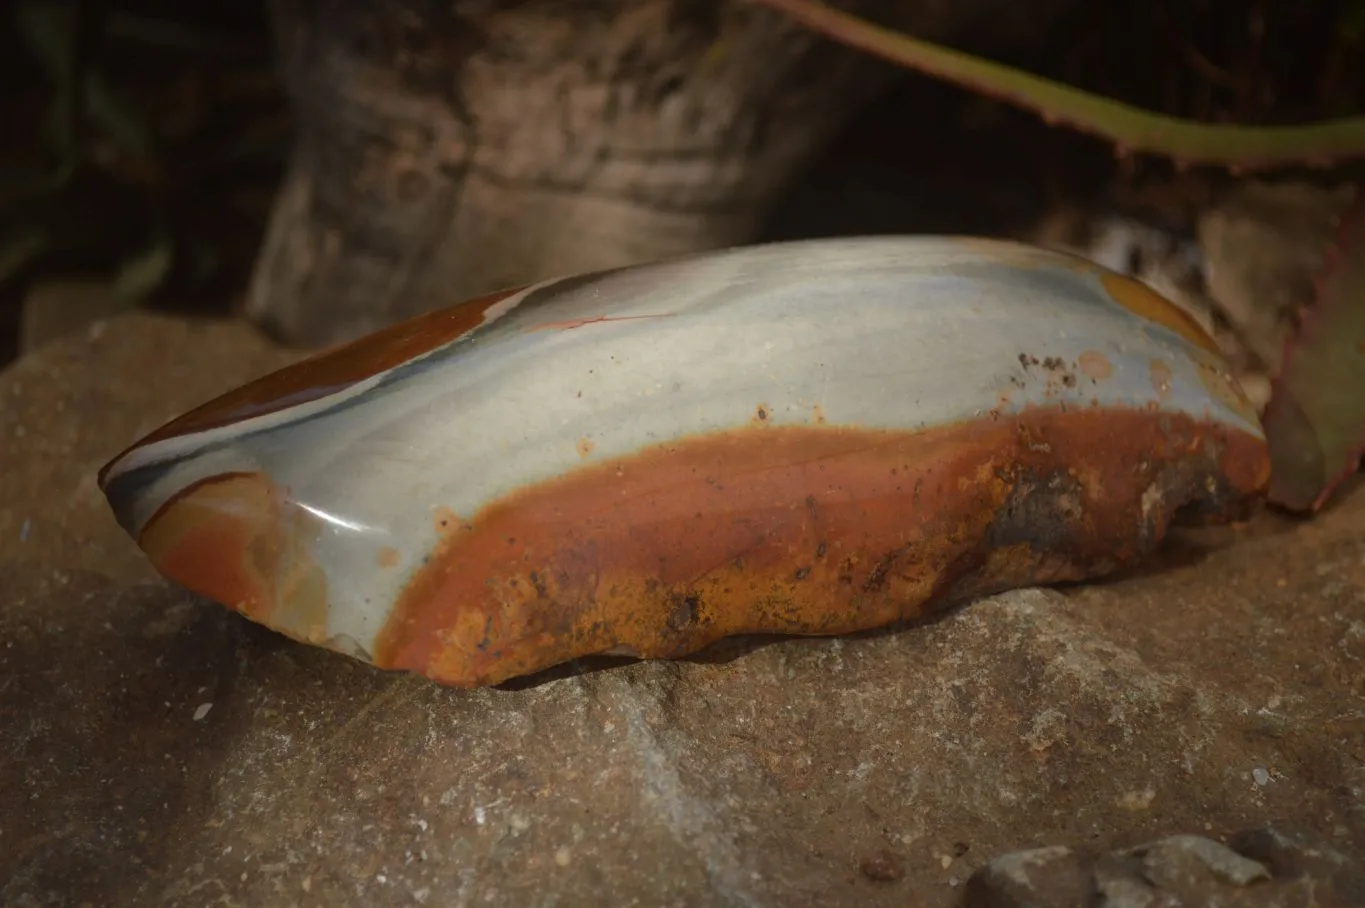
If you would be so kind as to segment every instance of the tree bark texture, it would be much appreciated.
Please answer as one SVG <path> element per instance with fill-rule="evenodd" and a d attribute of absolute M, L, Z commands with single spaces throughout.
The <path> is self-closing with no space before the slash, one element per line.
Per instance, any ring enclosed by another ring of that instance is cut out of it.
<path fill-rule="evenodd" d="M 295 147 L 248 293 L 248 316 L 287 341 L 311 346 L 342 341 L 408 316 L 497 289 L 550 277 L 742 243 L 752 238 L 770 204 L 809 160 L 898 73 L 895 69 L 796 27 L 779 15 L 740 0 L 271 0 L 281 72 L 299 121 Z M 1071 0 L 846 0 L 837 5 L 922 36 L 987 50 L 1038 37 Z"/>

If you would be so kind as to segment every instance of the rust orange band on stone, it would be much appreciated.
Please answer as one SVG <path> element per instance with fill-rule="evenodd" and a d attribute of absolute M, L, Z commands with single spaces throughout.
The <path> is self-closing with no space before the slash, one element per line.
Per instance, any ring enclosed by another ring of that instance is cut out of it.
<path fill-rule="evenodd" d="M 741 633 L 836 634 L 882 626 L 944 604 L 1019 586 L 1085 579 L 1134 563 L 1156 546 L 1179 507 L 1200 501 L 1211 514 L 1264 488 L 1269 468 L 1263 442 L 1249 434 L 1166 413 L 1034 410 L 1020 416 L 912 432 L 823 427 L 769 427 L 742 429 L 660 445 L 635 456 L 589 465 L 489 505 L 440 542 L 398 600 L 374 650 L 375 663 L 463 686 L 491 684 L 589 654 L 617 650 L 649 658 L 683 656 L 728 635 Z"/>
<path fill-rule="evenodd" d="M 319 528 L 317 521 L 289 501 L 287 494 L 261 473 L 234 473 L 217 475 L 189 486 L 164 504 L 140 533 L 139 543 L 159 572 L 192 591 L 214 599 L 256 621 L 276 627 L 293 638 L 316 644 L 326 637 L 327 599 L 325 575 L 311 559 L 311 547 Z"/>

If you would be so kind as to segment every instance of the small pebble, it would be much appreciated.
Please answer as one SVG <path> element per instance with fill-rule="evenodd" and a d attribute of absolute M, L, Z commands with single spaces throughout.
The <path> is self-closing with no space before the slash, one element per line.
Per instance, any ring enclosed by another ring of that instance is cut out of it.
<path fill-rule="evenodd" d="M 1257 767 L 1252 770 L 1252 776 L 1255 783 L 1259 786 L 1264 786 L 1268 784 L 1270 780 L 1270 774 L 1263 768 Z"/>
<path fill-rule="evenodd" d="M 882 850 L 862 861 L 860 868 L 864 876 L 873 881 L 880 882 L 893 882 L 902 878 L 904 874 L 903 864 L 899 855 L 887 850 Z"/>
<path fill-rule="evenodd" d="M 556 864 L 560 867 L 567 867 L 571 861 L 571 851 L 566 847 L 561 847 L 555 852 L 554 859 Z"/>
<path fill-rule="evenodd" d="M 213 705 L 211 702 L 206 702 L 198 706 L 193 715 L 193 721 L 201 721 L 208 715 Z"/>

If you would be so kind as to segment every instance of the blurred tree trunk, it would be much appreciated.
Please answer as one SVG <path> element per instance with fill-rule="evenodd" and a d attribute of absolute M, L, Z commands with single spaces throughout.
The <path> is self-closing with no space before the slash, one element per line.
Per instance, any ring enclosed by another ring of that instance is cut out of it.
<path fill-rule="evenodd" d="M 290 342 L 312 345 L 341 341 L 407 316 L 500 288 L 553 276 L 748 242 L 769 206 L 807 162 L 899 72 L 738 0 L 271 0 L 281 68 L 299 123 L 295 149 L 247 297 L 250 318 Z M 1070 0 L 850 0 L 839 5 L 928 37 L 986 49 L 1038 40 Z"/>

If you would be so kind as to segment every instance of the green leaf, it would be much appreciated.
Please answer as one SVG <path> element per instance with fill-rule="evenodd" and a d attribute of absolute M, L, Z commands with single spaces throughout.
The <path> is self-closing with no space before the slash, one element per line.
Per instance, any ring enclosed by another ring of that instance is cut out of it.
<path fill-rule="evenodd" d="M 843 44 L 960 87 L 1037 113 L 1050 125 L 1066 127 L 1108 140 L 1124 155 L 1146 153 L 1163 155 L 1184 164 L 1215 164 L 1242 171 L 1299 164 L 1322 166 L 1338 160 L 1365 157 L 1365 117 L 1347 117 L 1297 126 L 1248 126 L 1205 123 L 1146 110 L 872 24 L 817 0 L 749 0 L 779 12 L 807 28 Z"/>
<path fill-rule="evenodd" d="M 53 104 L 48 112 L 46 128 L 54 152 L 64 160 L 73 160 L 79 153 L 76 144 L 81 103 L 80 64 L 76 57 L 78 30 L 78 5 L 28 1 L 16 5 L 14 9 L 15 22 L 28 47 L 46 71 L 56 90 Z"/>
<path fill-rule="evenodd" d="M 1357 187 L 1355 200 L 1342 218 L 1336 243 L 1328 250 L 1316 301 L 1287 347 L 1284 363 L 1272 387 L 1272 396 L 1263 420 L 1272 460 L 1269 500 L 1294 511 L 1314 512 L 1324 505 L 1338 485 L 1358 469 L 1365 446 L 1365 189 Z"/>
<path fill-rule="evenodd" d="M 48 244 L 48 238 L 44 233 L 36 229 L 28 229 L 19 232 L 0 241 L 0 287 L 11 280 L 28 264 L 44 251 Z"/>
<path fill-rule="evenodd" d="M 123 99 L 99 72 L 93 71 L 87 75 L 85 96 L 88 113 L 110 139 L 126 153 L 145 161 L 152 161 L 154 151 L 150 130 L 137 108 Z"/>
<path fill-rule="evenodd" d="M 129 304 L 143 301 L 158 289 L 169 275 L 174 262 L 174 245 L 168 238 L 162 237 L 141 253 L 123 263 L 115 280 L 114 293 L 119 300 Z"/>

